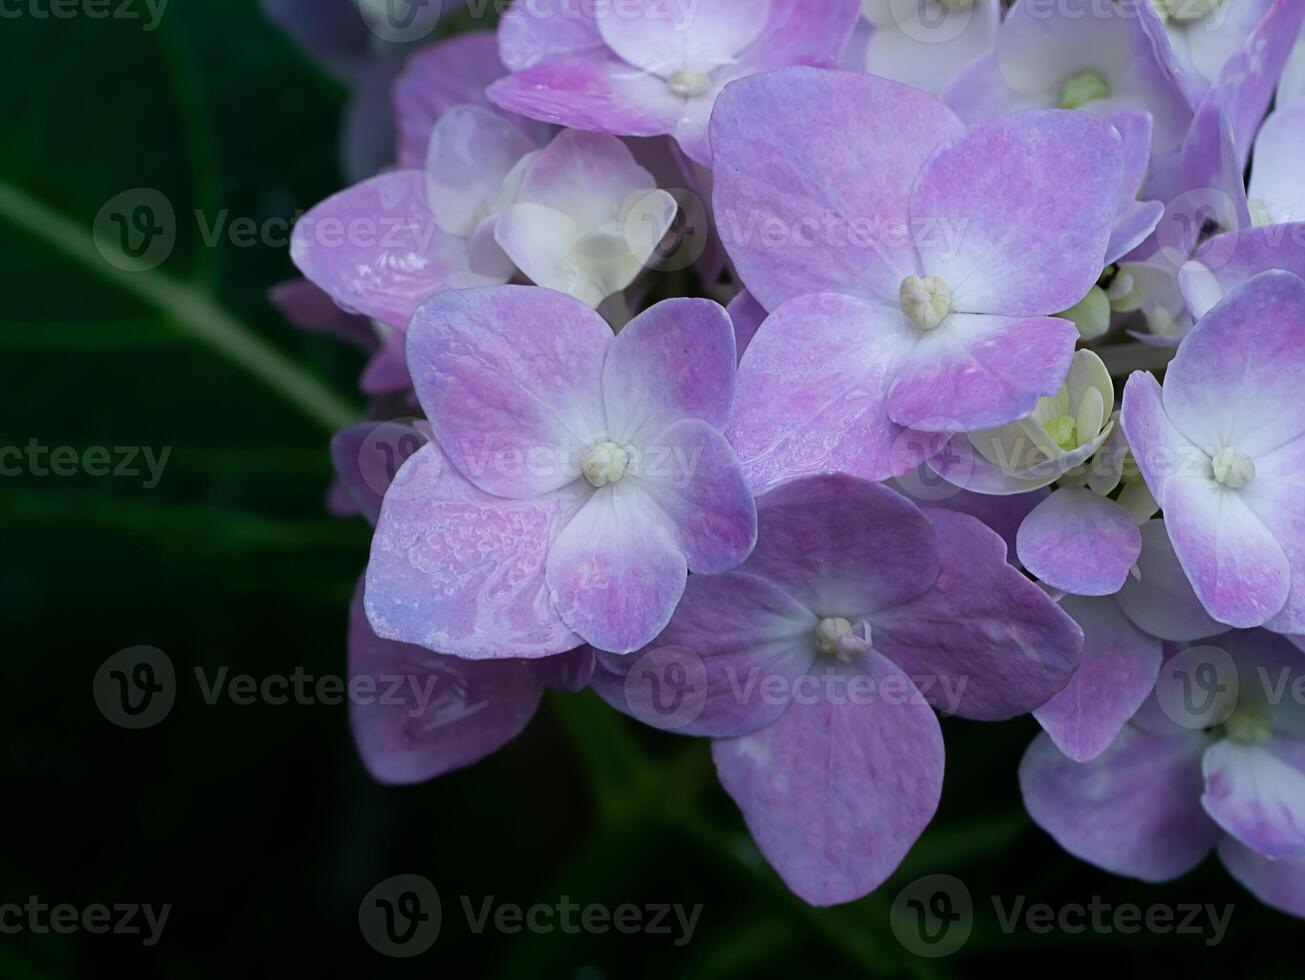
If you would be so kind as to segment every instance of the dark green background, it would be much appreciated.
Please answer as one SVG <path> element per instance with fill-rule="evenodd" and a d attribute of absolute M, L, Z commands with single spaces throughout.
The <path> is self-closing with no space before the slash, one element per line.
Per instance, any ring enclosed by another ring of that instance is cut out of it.
<path fill-rule="evenodd" d="M 129 21 L 0 19 L 0 389 L 4 394 L 0 445 L 174 447 L 161 483 L 147 491 L 138 479 L 34 476 L 0 478 L 4 683 L 0 687 L 4 793 L 0 901 L 172 904 L 161 944 L 146 950 L 136 938 L 22 934 L 0 937 L 0 976 L 218 977 L 283 973 L 625 977 L 981 975 L 998 968 L 1059 971 L 1069 965 L 1118 973 L 1299 975 L 1302 926 L 1260 906 L 1209 861 L 1182 881 L 1150 888 L 1074 862 L 1028 821 L 1020 805 L 1014 767 L 1036 728 L 1031 719 L 993 726 L 947 721 L 948 771 L 941 813 L 903 867 L 875 896 L 836 910 L 811 910 L 789 895 L 752 846 L 737 813 L 712 776 L 707 743 L 651 733 L 603 708 L 594 697 L 551 694 L 524 736 L 484 764 L 424 786 L 388 790 L 372 783 L 355 758 L 343 706 L 205 705 L 191 672 L 195 666 L 255 675 L 343 672 L 346 604 L 367 552 L 367 528 L 324 513 L 329 426 L 196 338 L 196 327 L 225 314 L 352 406 L 361 357 L 342 344 L 291 329 L 265 301 L 267 287 L 293 274 L 283 247 L 204 247 L 191 214 L 285 218 L 339 188 L 337 129 L 345 94 L 262 19 L 253 0 L 173 0 L 154 34 Z M 459 894 L 508 902 L 704 903 L 694 941 L 677 949 L 667 937 L 472 935 L 457 912 Z M 1227 942 L 1211 951 L 1197 937 L 1002 934 L 989 895 L 1038 902 L 1236 903 Z M 88 255 L 92 218 L 115 193 L 142 186 L 162 190 L 179 214 L 178 248 L 159 269 L 133 278 Z M 941 961 L 916 961 L 894 941 L 886 910 L 904 883 L 932 871 L 958 875 L 976 898 L 975 933 L 962 952 Z M 364 942 L 356 925 L 359 899 L 381 879 L 404 871 L 426 875 L 444 894 L 445 926 L 436 946 L 416 961 L 385 960 Z M 180 673 L 179 703 L 162 725 L 136 733 L 110 725 L 91 701 L 91 679 L 106 656 L 137 643 L 166 650 Z"/>

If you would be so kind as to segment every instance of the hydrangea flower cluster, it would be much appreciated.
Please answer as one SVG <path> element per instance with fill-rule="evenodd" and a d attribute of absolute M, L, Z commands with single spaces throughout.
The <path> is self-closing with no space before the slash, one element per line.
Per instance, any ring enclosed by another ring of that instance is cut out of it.
<path fill-rule="evenodd" d="M 1149 882 L 1179 876 L 1216 849 L 1230 873 L 1265 903 L 1305 917 L 1305 183 L 1305 49 L 1301 0 L 865 0 L 712 0 L 579 4 L 538 0 L 512 5 L 496 28 L 419 47 L 392 85 L 393 163 L 316 206 L 297 225 L 291 255 L 304 276 L 273 295 L 296 324 L 350 338 L 372 355 L 360 386 L 375 399 L 366 420 L 336 437 L 334 506 L 375 524 L 371 554 L 352 609 L 348 651 L 352 674 L 401 671 L 435 679 L 436 696 L 419 705 L 356 708 L 352 725 L 366 766 L 384 782 L 422 781 L 476 761 L 522 732 L 546 688 L 593 691 L 615 709 L 661 729 L 710 739 L 718 773 L 763 854 L 795 894 L 821 906 L 864 896 L 891 875 L 936 812 L 944 775 L 944 715 L 992 722 L 1032 713 L 1043 730 L 1016 769 L 1030 816 L 1073 855 Z"/>

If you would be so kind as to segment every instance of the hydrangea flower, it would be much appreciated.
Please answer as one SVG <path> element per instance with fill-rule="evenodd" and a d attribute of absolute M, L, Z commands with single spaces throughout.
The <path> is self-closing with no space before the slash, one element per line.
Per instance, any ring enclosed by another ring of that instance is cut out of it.
<path fill-rule="evenodd" d="M 755 506 L 733 452 L 720 432 L 732 401 L 736 354 L 732 326 L 724 310 L 710 300 L 666 300 L 639 314 L 617 337 L 596 313 L 572 298 L 538 287 L 504 287 L 442 293 L 419 310 L 408 332 L 408 359 L 418 397 L 437 440 L 407 461 L 386 498 L 373 544 L 366 594 L 367 615 L 379 636 L 471 658 L 548 656 L 588 642 L 601 649 L 625 653 L 644 645 L 664 627 L 684 589 L 687 570 L 721 572 L 744 560 L 756 540 Z"/>
<path fill-rule="evenodd" d="M 566 131 L 541 151 L 517 125 L 491 109 L 466 104 L 444 112 L 431 134 L 424 171 L 402 170 L 371 179 L 319 204 L 296 224 L 291 256 L 303 272 L 341 304 L 402 330 L 418 306 L 437 291 L 506 283 L 518 267 L 545 285 L 573 293 L 592 306 L 631 283 L 672 221 L 677 206 L 616 138 Z"/>
<path fill-rule="evenodd" d="M 1032 743 L 1020 767 L 1020 781 L 1029 815 L 1071 853 L 1109 871 L 1149 881 L 1166 881 L 1188 872 L 1215 848 L 1228 871 L 1263 902 L 1299 916 L 1305 915 L 1305 709 L 1287 693 L 1305 677 L 1300 652 L 1269 632 L 1255 631 L 1220 640 L 1228 666 L 1216 673 L 1217 681 L 1236 693 L 1232 700 L 1193 684 L 1200 666 L 1214 668 L 1219 661 L 1199 650 L 1194 665 L 1179 654 L 1167 662 L 1156 691 L 1105 752 L 1085 764 L 1062 755 L 1045 734 Z"/>
<path fill-rule="evenodd" d="M 1082 633 L 1040 590 L 1005 562 L 1005 547 L 999 536 L 967 514 L 922 509 L 887 487 L 844 475 L 793 480 L 758 499 L 758 547 L 739 568 L 726 574 L 693 576 L 674 618 L 649 649 L 680 648 L 702 663 L 705 691 L 701 711 L 679 731 L 714 737 L 713 752 L 721 782 L 738 804 L 762 852 L 795 892 L 817 906 L 848 901 L 869 892 L 890 874 L 930 820 L 937 805 L 943 770 L 943 741 L 931 703 L 968 718 L 1003 719 L 1030 711 L 1063 686 L 1078 663 Z M 646 689 L 626 683 L 630 670 L 641 671 L 642 654 L 624 658 L 600 656 L 592 684 L 612 704 L 644 718 L 657 717 L 627 698 Z"/>
<path fill-rule="evenodd" d="M 962 69 L 992 50 L 1001 20 L 1001 0 L 861 0 L 862 15 L 870 27 L 860 45 L 856 34 L 843 65 L 939 94 Z"/>
<path fill-rule="evenodd" d="M 1148 0 L 1125 0 L 1104 4 L 1090 0 L 1059 0 L 1054 4 L 1018 0 L 1002 22 L 993 53 L 972 64 L 944 91 L 942 98 L 965 122 L 977 122 L 1020 110 L 1053 108 L 1082 109 L 1104 116 L 1126 106 L 1147 111 L 1153 119 L 1153 149 L 1160 154 L 1177 148 L 1191 119 L 1191 109 L 1180 87 L 1162 27 Z"/>
<path fill-rule="evenodd" d="M 788 65 L 835 66 L 857 18 L 857 0 L 701 0 L 685 6 L 649 0 L 610 5 L 566 5 L 557 0 L 518 1 L 504 15 L 499 30 L 501 58 L 513 74 L 489 87 L 489 97 L 498 105 L 531 118 L 603 133 L 634 136 L 673 135 L 685 153 L 700 164 L 711 165 L 706 125 L 719 92 L 729 81 Z"/>
<path fill-rule="evenodd" d="M 1117 209 L 1121 176 L 1121 137 L 1111 125 L 1087 114 L 1050 111 L 1020 114 L 966 129 L 946 107 L 926 93 L 870 76 L 792 67 L 735 83 L 721 97 L 711 125 L 717 154 L 715 208 L 722 238 L 748 291 L 770 312 L 740 365 L 739 394 L 730 435 L 757 491 L 789 476 L 837 469 L 876 480 L 908 472 L 938 448 L 939 440 L 911 437 L 907 430 L 960 431 L 999 426 L 1031 413 L 1039 397 L 1055 394 L 1064 380 L 1078 335 L 1072 323 L 1047 316 L 1078 301 L 1097 279 Z"/>
<path fill-rule="evenodd" d="M 1205 608 L 1218 621 L 1241 628 L 1262 625 L 1290 634 L 1305 632 L 1305 513 L 1299 487 L 1305 476 L 1305 407 L 1299 388 L 1305 344 L 1305 281 L 1288 272 L 1274 271 L 1259 275 L 1233 292 L 1205 316 L 1183 342 L 1168 369 L 1163 387 L 1148 372 L 1131 375 L 1125 390 L 1122 423 L 1141 472 L 1162 510 L 1176 553 Z"/>

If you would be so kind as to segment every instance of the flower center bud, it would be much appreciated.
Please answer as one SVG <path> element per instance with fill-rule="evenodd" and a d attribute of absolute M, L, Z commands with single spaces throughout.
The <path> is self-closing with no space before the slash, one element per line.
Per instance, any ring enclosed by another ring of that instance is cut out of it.
<path fill-rule="evenodd" d="M 1162 19 L 1183 22 L 1189 22 L 1199 20 L 1210 15 L 1222 5 L 1225 0 L 1152 0 L 1152 4 Z"/>
<path fill-rule="evenodd" d="M 912 275 L 903 279 L 898 292 L 902 311 L 921 330 L 932 330 L 941 324 L 952 310 L 949 290 L 945 281 L 939 277 L 924 278 Z"/>
<path fill-rule="evenodd" d="M 596 488 L 619 481 L 625 473 L 630 459 L 630 453 L 613 442 L 607 441 L 591 447 L 582 454 L 581 463 L 582 471 L 587 481 Z"/>
<path fill-rule="evenodd" d="M 1215 453 L 1211 460 L 1214 478 L 1221 484 L 1233 489 L 1244 487 L 1254 479 L 1256 471 L 1254 461 L 1249 457 L 1231 448 L 1225 448 Z"/>
<path fill-rule="evenodd" d="M 1106 80 L 1098 73 L 1091 71 L 1082 71 L 1071 75 L 1063 82 L 1060 94 L 1060 108 L 1077 109 L 1090 102 L 1109 97 L 1110 90 Z"/>
<path fill-rule="evenodd" d="M 1048 420 L 1043 427 L 1062 450 L 1068 452 L 1078 448 L 1078 443 L 1075 419 L 1068 415 L 1059 415 Z"/>
<path fill-rule="evenodd" d="M 831 655 L 845 662 L 871 649 L 870 628 L 868 623 L 860 624 L 864 635 L 857 633 L 853 625 L 848 619 L 840 617 L 821 618 L 816 630 L 817 647 L 822 654 Z"/>
<path fill-rule="evenodd" d="M 1262 705 L 1240 703 L 1224 721 L 1224 729 L 1226 736 L 1239 742 L 1251 744 L 1262 744 L 1271 737 L 1273 729 L 1272 720 L 1266 709 Z"/>
<path fill-rule="evenodd" d="M 702 71 L 689 69 L 682 69 L 673 73 L 667 81 L 669 87 L 672 93 L 678 96 L 687 98 L 701 95 L 709 89 L 711 84 L 710 74 Z"/>

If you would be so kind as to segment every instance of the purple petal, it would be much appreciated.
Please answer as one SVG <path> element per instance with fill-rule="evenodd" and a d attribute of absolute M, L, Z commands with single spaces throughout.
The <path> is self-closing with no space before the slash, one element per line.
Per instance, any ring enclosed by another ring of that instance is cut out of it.
<path fill-rule="evenodd" d="M 1055 395 L 1065 379 L 1079 335 L 1072 322 L 1052 317 L 1020 318 L 953 312 L 940 327 L 923 333 L 901 365 L 888 396 L 888 416 L 897 424 L 928 431 L 951 432 L 994 428 L 1030 414 L 1041 397 Z"/>
<path fill-rule="evenodd" d="M 268 292 L 268 299 L 292 324 L 299 328 L 332 336 L 349 342 L 368 352 L 375 351 L 380 344 L 377 332 L 368 318 L 342 309 L 327 293 L 307 279 L 293 279 L 275 286 Z"/>
<path fill-rule="evenodd" d="M 822 291 L 845 292 L 897 305 L 901 279 L 917 272 L 908 207 L 909 192 L 921 165 L 939 143 L 962 129 L 948 108 L 923 92 L 872 76 L 790 67 L 731 83 L 718 99 L 712 118 L 711 141 L 719 155 L 715 160 L 714 213 L 723 242 L 748 290 L 769 311 L 791 297 Z"/>
<path fill-rule="evenodd" d="M 1270 859 L 1305 857 L 1305 743 L 1275 735 L 1262 744 L 1249 744 L 1225 737 L 1206 750 L 1203 762 L 1206 788 L 1201 801 L 1210 817 L 1235 838 Z"/>
<path fill-rule="evenodd" d="M 375 534 L 367 573 L 366 608 L 373 629 L 382 637 L 474 659 L 535 658 L 564 652 L 581 644 L 553 608 L 545 580 L 545 561 L 555 537 L 581 506 L 584 495 L 570 490 L 519 502 L 486 495 L 457 473 L 436 444 L 427 444 L 403 465 L 386 495 Z"/>
<path fill-rule="evenodd" d="M 666 627 L 685 587 L 687 569 L 685 556 L 676 540 L 674 524 L 637 480 L 626 478 L 597 490 L 555 539 L 547 558 L 547 580 L 557 612 L 574 631 L 599 650 L 625 654 L 648 644 Z"/>
<path fill-rule="evenodd" d="M 932 509 L 926 514 L 936 529 L 941 566 L 933 586 L 918 597 L 876 612 L 871 618 L 874 648 L 891 658 L 920 684 L 931 678 L 930 699 L 950 713 L 981 720 L 999 720 L 1030 712 L 1064 688 L 1080 663 L 1083 635 L 1077 624 L 1036 585 L 1007 563 L 1005 544 L 997 534 L 969 515 Z"/>
<path fill-rule="evenodd" d="M 1266 858 L 1231 837 L 1225 837 L 1219 844 L 1219 856 L 1228 872 L 1261 901 L 1291 915 L 1305 918 L 1305 860 L 1284 859 L 1275 861 Z"/>
<path fill-rule="evenodd" d="M 1060 751 L 1076 762 L 1085 762 L 1098 756 L 1110 746 L 1126 723 L 1146 699 L 1155 684 L 1163 656 L 1162 642 L 1144 633 L 1123 616 L 1114 601 L 1107 599 L 1088 599 L 1069 596 L 1060 603 L 1084 631 L 1083 660 L 1066 688 L 1033 713 Z"/>
<path fill-rule="evenodd" d="M 1209 452 L 1228 446 L 1256 458 L 1305 434 L 1305 409 L 1300 407 L 1299 384 L 1305 373 L 1305 281 L 1289 272 L 1266 272 L 1236 290 L 1202 318 L 1184 342 L 1166 374 L 1163 405 L 1174 425 L 1192 442 Z"/>
<path fill-rule="evenodd" d="M 665 429 L 650 441 L 636 444 L 639 456 L 630 474 L 670 520 L 672 536 L 685 555 L 689 568 L 696 573 L 721 573 L 741 563 L 751 551 L 757 538 L 756 506 L 733 450 L 720 432 L 699 419 L 684 418 Z"/>
<path fill-rule="evenodd" d="M 609 704 L 652 725 L 688 735 L 731 737 L 746 734 L 773 723 L 786 709 L 798 683 L 815 661 L 815 616 L 778 586 L 753 575 L 734 572 L 721 575 L 692 575 L 671 621 L 646 651 L 627 656 L 603 655 L 592 686 Z M 677 657 L 655 658 L 644 654 L 661 650 L 675 650 Z M 675 703 L 670 693 L 681 694 L 685 702 Z M 679 676 L 671 673 L 679 663 Z"/>
<path fill-rule="evenodd" d="M 860 4 L 855 0 L 801 0 L 801 2 L 770 2 L 764 27 L 751 45 L 739 54 L 738 62 L 755 73 L 793 65 L 804 65 L 820 67 L 837 67 L 841 54 L 860 19 Z"/>
<path fill-rule="evenodd" d="M 726 309 L 732 321 L 737 349 L 737 357 L 739 362 L 768 313 L 745 288 L 731 300 Z"/>
<path fill-rule="evenodd" d="M 642 312 L 621 330 L 609 349 L 602 372 L 609 435 L 621 445 L 656 439 L 669 425 L 682 418 L 697 418 L 718 429 L 725 427 L 733 397 L 737 358 L 732 324 L 725 310 L 710 299 L 676 298 L 664 300 Z"/>
<path fill-rule="evenodd" d="M 1196 595 L 1177 558 L 1162 519 L 1153 519 L 1141 527 L 1142 549 L 1137 562 L 1140 577 L 1129 576 L 1115 598 L 1122 611 L 1141 629 L 1159 638 L 1174 641 L 1190 641 L 1218 635 L 1227 631 L 1228 627 L 1209 616 Z"/>
<path fill-rule="evenodd" d="M 576 4 L 561 0 L 520 0 L 505 11 L 500 21 L 498 32 L 499 54 L 504 64 L 512 71 L 519 71 L 543 61 L 576 55 L 603 47 L 603 42 L 595 15 L 596 9 L 592 4 Z"/>
<path fill-rule="evenodd" d="M 991 313 L 1017 317 L 1044 316 L 1077 304 L 1097 280 L 1118 206 L 1122 172 L 1122 139 L 1109 122 L 1081 112 L 1047 111 L 1022 113 L 980 124 L 942 144 L 924 165 L 909 199 L 912 222 L 940 221 L 950 234 L 923 235 L 916 244 L 924 274 L 942 277 L 950 286 L 953 309 L 969 313 Z"/>
<path fill-rule="evenodd" d="M 447 110 L 458 104 L 488 105 L 484 88 L 507 73 L 499 58 L 495 34 L 490 31 L 471 31 L 423 48 L 408 60 L 393 89 L 394 114 L 398 133 L 397 157 L 399 168 L 418 169 L 424 166 L 429 139 L 436 122 Z"/>
<path fill-rule="evenodd" d="M 572 297 L 535 287 L 505 286 L 441 294 L 419 310 L 408 332 L 408 359 L 417 395 L 446 454 L 463 475 L 485 491 L 499 496 L 527 497 L 556 490 L 580 477 L 580 453 L 605 437 L 601 383 L 602 362 L 613 339 L 610 327 L 594 312 Z"/>
<path fill-rule="evenodd" d="M 1240 627 L 1258 626 L 1284 607 L 1289 593 L 1290 567 L 1282 548 L 1235 492 L 1216 483 L 1204 470 L 1206 456 L 1181 434 L 1165 412 L 1160 386 L 1149 373 L 1135 372 L 1126 383 L 1121 420 L 1139 467 L 1155 499 L 1164 511 L 1166 527 L 1179 560 L 1205 610 L 1218 621 Z"/>
<path fill-rule="evenodd" d="M 1017 539 L 1018 557 L 1027 570 L 1055 589 L 1079 596 L 1107 596 L 1119 592 L 1141 551 L 1141 536 L 1132 516 L 1120 505 L 1087 489 L 1063 485 L 1035 509 L 1020 527 Z"/>
<path fill-rule="evenodd" d="M 477 105 L 458 105 L 444 113 L 430 135 L 423 163 L 426 175 L 427 202 L 442 230 L 469 240 L 500 194 L 500 189 L 520 159 L 538 148 L 536 143 L 511 121 L 493 109 Z"/>
<path fill-rule="evenodd" d="M 673 132 L 681 115 L 683 100 L 673 95 L 663 80 L 603 53 L 593 53 L 535 65 L 495 82 L 487 91 L 490 101 L 503 108 L 542 121 L 593 132 L 633 136 L 655 136 Z"/>
<path fill-rule="evenodd" d="M 1007 546 L 1007 559 L 1012 561 L 1016 551 L 1016 536 L 1020 525 L 1030 512 L 1048 496 L 1049 490 L 1041 488 L 1019 493 L 993 495 L 960 489 L 946 482 L 926 467 L 897 479 L 893 485 L 923 507 L 954 511 L 975 517 L 1003 538 Z"/>
<path fill-rule="evenodd" d="M 1212 238 L 1196 253 L 1195 261 L 1181 270 L 1180 279 L 1183 295 L 1196 316 L 1202 316 L 1235 288 L 1261 273 L 1276 269 L 1287 270 L 1305 278 L 1305 221 L 1244 229 Z"/>
<path fill-rule="evenodd" d="M 426 437 L 413 425 L 398 421 L 363 422 L 341 431 L 332 439 L 330 449 L 333 464 L 342 487 L 367 521 L 374 526 L 378 521 L 383 499 L 402 464 L 426 443 Z"/>
<path fill-rule="evenodd" d="M 852 296 L 823 294 L 800 297 L 783 304 L 764 322 L 739 365 L 731 423 L 727 431 L 755 494 L 788 479 L 809 474 L 843 471 L 875 481 L 910 471 L 940 448 L 941 438 L 908 431 L 888 418 L 885 402 L 893 368 L 912 342 L 899 312 Z"/>
<path fill-rule="evenodd" d="M 1300 160 L 1305 157 L 1305 100 L 1277 109 L 1266 118 L 1256 138 L 1254 146 L 1254 161 L 1247 193 L 1253 205 L 1262 209 L 1259 216 L 1276 224 L 1294 221 L 1305 221 L 1305 191 L 1302 187 L 1297 168 Z"/>
<path fill-rule="evenodd" d="M 1230 116 L 1239 159 L 1244 164 L 1249 155 L 1255 134 L 1270 104 L 1280 77 L 1305 20 L 1305 6 L 1295 0 L 1276 0 L 1274 5 L 1236 53 L 1224 65 L 1214 83 L 1202 99 L 1226 108 Z"/>
<path fill-rule="evenodd" d="M 938 576 L 937 540 L 931 520 L 907 498 L 885 486 L 845 475 L 830 475 L 790 481 L 758 498 L 758 540 L 756 548 L 740 570 L 774 581 L 818 615 L 856 619 L 866 614 L 904 603 L 927 591 Z"/>
<path fill-rule="evenodd" d="M 1208 740 L 1200 734 L 1169 737 L 1153 735 L 1132 726 L 1125 726 L 1111 746 L 1090 762 L 1078 764 L 1061 753 L 1045 732 L 1033 741 L 1020 764 L 1019 777 L 1026 807 L 1033 820 L 1074 856 L 1112 872 L 1153 882 L 1174 879 L 1195 867 L 1213 848 L 1221 833 L 1199 806 L 1202 783 L 1199 760 Z"/>
<path fill-rule="evenodd" d="M 737 54 L 757 39 L 772 6 L 769 0 L 700 0 L 691 7 L 664 4 L 658 0 L 629 0 L 618 15 L 599 16 L 598 21 L 599 32 L 610 49 L 627 63 L 665 77 L 680 69 L 707 72 L 734 61 Z"/>
<path fill-rule="evenodd" d="M 1001 17 L 1001 4 L 995 0 L 980 0 L 976 3 L 951 6 L 891 6 L 890 22 L 877 24 L 872 30 L 866 47 L 863 67 L 867 72 L 938 94 L 958 72 L 993 49 Z"/>
<path fill-rule="evenodd" d="M 372 631 L 365 614 L 360 586 L 350 613 L 349 652 L 350 723 L 361 757 L 369 772 L 382 783 L 399 784 L 420 782 L 474 763 L 497 750 L 521 732 L 534 714 L 544 687 L 531 663 L 519 660 L 477 662 L 438 654 L 418 646 L 381 639 Z"/>
<path fill-rule="evenodd" d="M 937 719 L 900 671 L 884 658 L 870 652 L 862 661 L 862 669 L 876 685 L 904 686 L 913 696 L 878 699 L 873 708 L 821 698 L 791 704 L 775 723 L 747 736 L 713 742 L 713 756 L 722 785 L 737 803 L 759 848 L 791 889 L 810 904 L 823 906 L 853 900 L 873 890 L 893 872 L 934 814 L 940 795 L 943 766 L 943 745 Z"/>
<path fill-rule="evenodd" d="M 305 275 L 341 305 L 402 329 L 423 300 L 442 290 L 470 288 L 495 282 L 470 270 L 465 241 L 440 230 L 426 202 L 424 172 L 407 170 L 382 175 L 347 189 L 316 206 L 295 225 L 291 250 L 292 259 Z"/>

